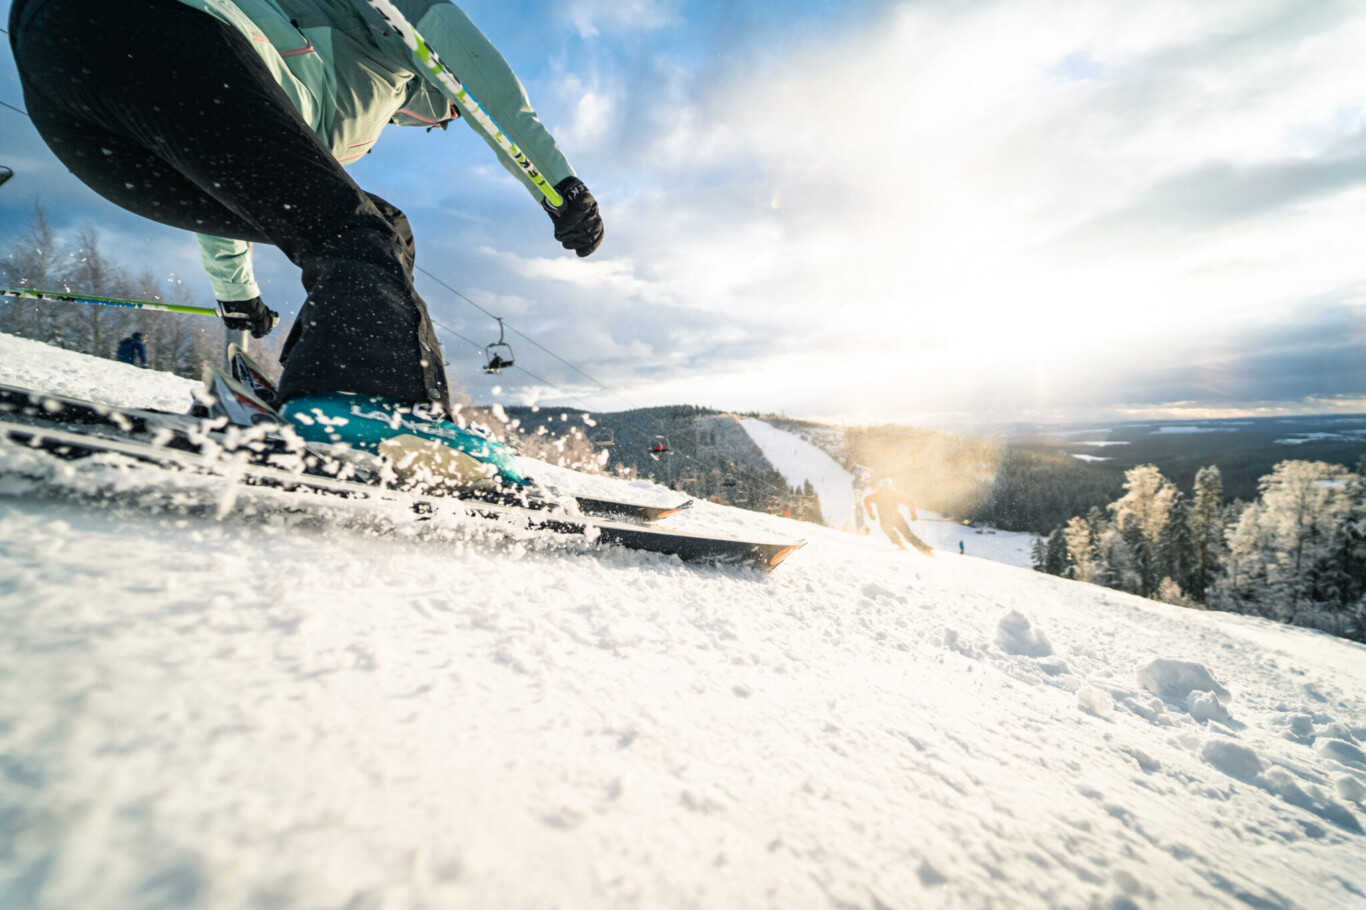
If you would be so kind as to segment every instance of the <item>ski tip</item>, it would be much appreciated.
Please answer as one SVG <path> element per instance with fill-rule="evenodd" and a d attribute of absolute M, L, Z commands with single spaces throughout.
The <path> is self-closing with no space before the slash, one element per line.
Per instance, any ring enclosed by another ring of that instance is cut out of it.
<path fill-rule="evenodd" d="M 694 504 L 694 500 L 688 500 L 680 505 L 669 509 L 662 510 L 655 515 L 655 520 L 659 520 L 686 510 L 691 508 Z"/>
<path fill-rule="evenodd" d="M 774 554 L 769 557 L 767 566 L 770 570 L 775 568 L 792 554 L 806 545 L 806 541 L 802 540 L 778 550 Z"/>

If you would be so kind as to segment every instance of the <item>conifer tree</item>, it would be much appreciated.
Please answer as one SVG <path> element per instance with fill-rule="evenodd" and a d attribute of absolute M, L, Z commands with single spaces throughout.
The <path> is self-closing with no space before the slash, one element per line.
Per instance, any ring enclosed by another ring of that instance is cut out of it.
<path fill-rule="evenodd" d="M 1119 531 L 1132 555 L 1136 580 L 1135 586 L 1126 588 L 1144 596 L 1153 596 L 1162 577 L 1159 562 L 1159 540 L 1170 519 L 1171 502 L 1177 490 L 1161 473 L 1155 465 L 1148 464 L 1135 467 L 1126 472 L 1124 487 L 1126 494 L 1110 506 Z"/>
<path fill-rule="evenodd" d="M 1208 466 L 1200 470 L 1195 477 L 1193 501 L 1188 514 L 1193 560 L 1193 564 L 1188 593 L 1198 602 L 1205 603 L 1208 590 L 1220 567 L 1226 548 L 1224 514 L 1220 501 L 1222 494 L 1222 476 L 1217 466 Z"/>
<path fill-rule="evenodd" d="M 1158 549 L 1158 573 L 1161 579 L 1169 580 L 1183 592 L 1190 592 L 1195 574 L 1195 555 L 1190 523 L 1190 505 L 1184 494 L 1177 490 L 1173 496 L 1167 524 L 1160 535 Z M 1165 597 L 1159 597 L 1168 602 L 1177 602 Z"/>
<path fill-rule="evenodd" d="M 1096 580 L 1098 565 L 1096 541 L 1091 525 L 1085 518 L 1074 517 L 1066 524 L 1064 532 L 1067 543 L 1068 554 L 1073 566 L 1073 576 L 1076 580 L 1089 583 Z"/>

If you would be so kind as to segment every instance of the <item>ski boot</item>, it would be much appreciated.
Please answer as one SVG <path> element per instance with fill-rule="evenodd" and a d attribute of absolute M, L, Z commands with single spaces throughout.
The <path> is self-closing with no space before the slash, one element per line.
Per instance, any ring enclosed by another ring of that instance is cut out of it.
<path fill-rule="evenodd" d="M 286 402 L 279 410 L 305 442 L 338 455 L 365 453 L 389 463 L 401 483 L 434 491 L 479 488 L 524 488 L 531 483 L 518 469 L 510 449 L 482 434 L 435 415 L 429 405 L 410 405 L 392 399 L 344 392 L 305 395 Z"/>

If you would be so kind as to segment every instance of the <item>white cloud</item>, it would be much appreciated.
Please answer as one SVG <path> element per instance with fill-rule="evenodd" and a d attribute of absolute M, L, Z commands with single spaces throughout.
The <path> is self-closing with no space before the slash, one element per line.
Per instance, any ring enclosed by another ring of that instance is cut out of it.
<path fill-rule="evenodd" d="M 565 12 L 566 16 L 581 36 L 586 38 L 596 36 L 602 31 L 617 32 L 660 28 L 675 19 L 676 0 L 576 0 L 569 4 Z"/>
<path fill-rule="evenodd" d="M 1302 191 L 1291 178 L 1281 200 L 1263 210 L 1222 212 L 1215 198 L 1199 223 L 1189 222 L 1190 194 L 1167 199 L 1150 191 L 1216 164 L 1258 177 L 1258 169 L 1335 155 L 1366 127 L 1366 86 L 1358 77 L 1366 18 L 1288 2 L 1077 4 L 1030 0 L 959 7 L 901 7 L 870 32 L 832 36 L 778 62 L 740 62 L 670 98 L 646 157 L 663 190 L 610 209 L 609 236 L 626 234 L 624 255 L 648 262 L 654 294 L 703 310 L 766 314 L 761 324 L 784 335 L 776 350 L 806 350 L 804 365 L 865 355 L 891 364 L 876 384 L 890 409 L 937 376 L 963 388 L 1007 359 L 1018 368 L 1021 351 L 1041 361 L 1079 348 L 1170 344 L 1171 336 L 1209 334 L 1248 313 L 1272 311 L 1365 277 L 1355 238 L 1366 209 L 1366 184 L 1349 177 L 1321 191 Z M 829 373 L 827 382 L 857 384 L 867 375 Z"/>

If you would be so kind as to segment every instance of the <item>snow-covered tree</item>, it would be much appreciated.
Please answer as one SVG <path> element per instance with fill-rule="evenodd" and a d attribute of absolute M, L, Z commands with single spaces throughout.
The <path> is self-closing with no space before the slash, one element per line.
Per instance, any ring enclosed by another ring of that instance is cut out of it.
<path fill-rule="evenodd" d="M 1218 601 L 1222 608 L 1253 612 L 1290 622 L 1301 611 L 1312 607 L 1315 584 L 1323 584 L 1323 562 L 1329 559 L 1335 536 L 1351 511 L 1355 494 L 1355 476 L 1343 466 L 1321 462 L 1284 461 L 1259 481 L 1260 499 L 1243 511 L 1228 538 L 1229 549 L 1225 574 L 1219 586 Z"/>
<path fill-rule="evenodd" d="M 1159 556 L 1159 540 L 1170 519 L 1171 504 L 1177 491 L 1154 464 L 1136 466 L 1126 472 L 1124 485 L 1125 495 L 1110 506 L 1118 529 L 1133 554 L 1134 568 L 1137 575 L 1137 593 L 1147 596 L 1154 594 L 1161 579 L 1161 570 Z"/>
<path fill-rule="evenodd" d="M 1085 518 L 1073 517 L 1067 524 L 1064 531 L 1069 557 L 1073 565 L 1073 576 L 1076 580 L 1084 582 L 1093 582 L 1096 578 L 1098 567 L 1096 540 L 1091 526 Z"/>
<path fill-rule="evenodd" d="M 1137 559 L 1131 545 L 1119 528 L 1112 524 L 1106 524 L 1097 538 L 1097 558 L 1096 581 L 1103 586 L 1138 594 L 1140 587 L 1140 576 Z"/>
<path fill-rule="evenodd" d="M 1309 570 L 1308 583 L 1315 610 L 1308 616 L 1302 609 L 1294 620 L 1346 637 L 1366 641 L 1366 563 L 1366 489 L 1361 474 L 1364 463 L 1349 483 L 1345 495 L 1349 502 L 1346 514 L 1334 532 L 1325 552 L 1316 560 Z"/>
<path fill-rule="evenodd" d="M 1309 572 L 1314 563 L 1326 555 L 1335 532 L 1346 518 L 1351 506 L 1350 485 L 1351 474 L 1344 466 L 1320 462 L 1288 461 L 1277 465 L 1271 474 L 1259 481 L 1264 521 L 1268 522 L 1274 549 L 1268 568 L 1268 580 L 1279 618 L 1289 618 L 1310 601 Z"/>
<path fill-rule="evenodd" d="M 1182 590 L 1179 584 L 1170 577 L 1164 577 L 1159 584 L 1154 599 L 1170 604 L 1180 606 L 1192 606 L 1192 601 Z"/>

